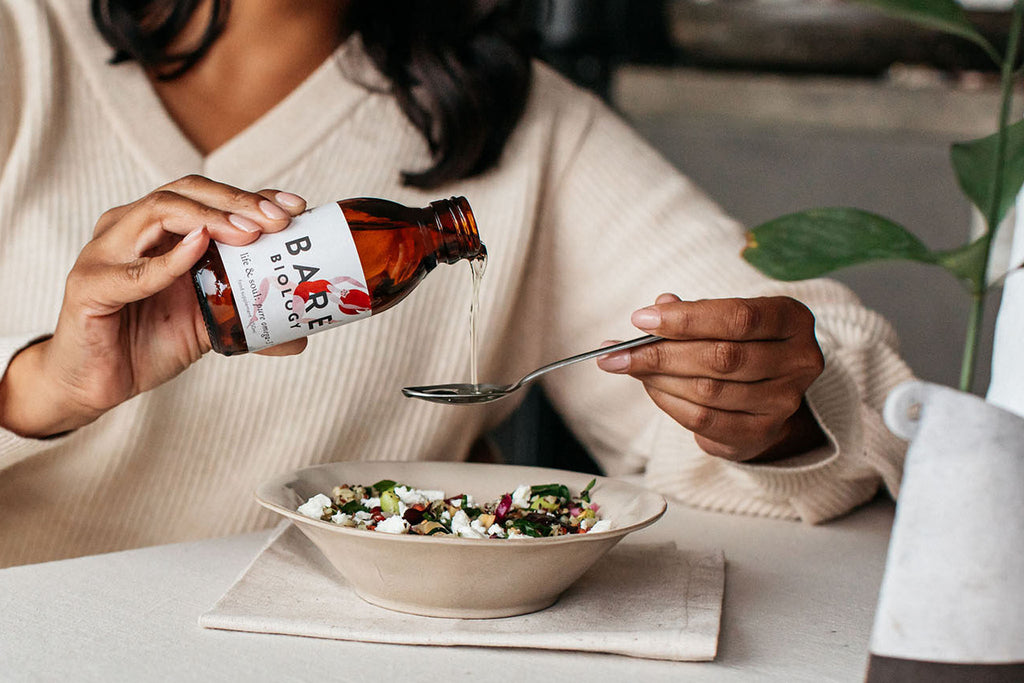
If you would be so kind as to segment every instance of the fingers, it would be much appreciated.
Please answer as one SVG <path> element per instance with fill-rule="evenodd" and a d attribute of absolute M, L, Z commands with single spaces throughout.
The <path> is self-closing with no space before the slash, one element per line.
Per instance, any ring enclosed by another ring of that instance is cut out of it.
<path fill-rule="evenodd" d="M 88 257 L 89 245 L 68 277 L 65 294 L 69 301 L 78 302 L 88 314 L 102 316 L 115 312 L 127 304 L 153 295 L 165 289 L 185 274 L 206 250 L 210 238 L 204 226 L 189 233 L 169 250 L 159 255 L 135 258 L 129 261 L 110 263 L 93 260 Z"/>
<path fill-rule="evenodd" d="M 292 193 L 269 189 L 265 189 L 258 192 L 259 194 L 283 209 L 292 217 L 298 216 L 306 210 L 307 204 L 305 200 L 301 197 Z M 272 230 L 265 230 L 269 232 Z"/>
<path fill-rule="evenodd" d="M 296 355 L 305 350 L 308 342 L 307 338 L 300 338 L 260 350 L 254 353 L 267 356 L 285 356 Z"/>
<path fill-rule="evenodd" d="M 95 227 L 96 238 L 84 248 L 71 278 L 92 299 L 91 306 L 101 309 L 126 304 L 152 294 L 187 272 L 202 254 L 210 238 L 222 243 L 239 246 L 251 243 L 263 232 L 275 232 L 286 228 L 292 217 L 305 210 L 306 202 L 296 195 L 272 189 L 249 192 L 193 174 L 172 182 L 133 203 L 112 209 L 103 214 Z"/>
<path fill-rule="evenodd" d="M 307 206 L 305 200 L 294 194 L 271 189 L 249 192 L 196 175 L 190 175 L 158 188 L 155 192 L 127 205 L 112 208 L 102 215 L 95 226 L 94 238 L 104 234 L 116 225 L 129 213 L 139 214 L 138 208 L 161 206 L 169 193 L 190 199 L 198 204 L 222 211 L 227 222 L 219 221 L 217 225 L 208 226 L 212 235 L 221 242 L 246 244 L 254 238 L 249 235 L 261 232 L 276 232 L 287 226 L 291 218 L 303 212 Z M 200 225 L 190 225 L 183 235 Z M 224 231 L 218 232 L 218 225 L 223 225 Z"/>
<path fill-rule="evenodd" d="M 293 216 L 305 209 L 305 202 L 298 196 L 273 190 L 265 190 L 261 192 L 250 192 L 197 175 L 189 175 L 164 186 L 159 190 L 174 192 L 211 207 L 219 209 L 231 215 L 233 222 L 246 232 L 276 232 L 287 226 Z M 301 210 L 295 211 L 298 203 L 302 204 Z"/>
<path fill-rule="evenodd" d="M 787 378 L 767 380 L 756 382 L 736 382 L 705 377 L 675 377 L 667 375 L 654 375 L 644 380 L 646 388 L 680 398 L 694 404 L 719 410 L 752 415 L 775 416 L 788 416 L 799 408 L 804 390 L 802 385 L 794 383 Z"/>
<path fill-rule="evenodd" d="M 681 301 L 673 295 L 662 295 L 655 305 L 635 311 L 631 319 L 634 325 L 646 332 L 670 339 L 723 339 L 736 341 L 788 339 L 809 327 L 813 330 L 813 316 L 803 304 L 789 297 L 774 297 L 751 299 L 738 298 L 691 301 Z"/>
<path fill-rule="evenodd" d="M 766 447 L 782 439 L 787 421 L 769 416 L 722 410 L 691 402 L 679 397 L 649 388 L 648 393 L 656 404 L 684 427 L 693 432 L 702 450 L 712 455 L 736 461 L 746 460 L 763 451 Z"/>
<path fill-rule="evenodd" d="M 263 218 L 262 223 L 170 190 L 158 190 L 132 205 L 94 241 L 108 261 L 128 261 L 144 255 L 151 250 L 165 248 L 172 235 L 184 236 L 199 228 L 205 227 L 208 235 L 217 241 L 236 246 L 242 246 L 256 240 L 261 232 L 282 229 L 290 219 L 280 221 Z"/>
<path fill-rule="evenodd" d="M 126 262 L 139 258 L 151 250 L 166 246 L 171 235 L 185 236 L 199 228 L 205 228 L 208 235 L 217 241 L 239 246 L 255 241 L 260 233 L 260 226 L 249 220 L 169 190 L 159 190 L 136 202 L 121 216 L 119 220 L 89 245 L 98 258 L 108 262 Z"/>
<path fill-rule="evenodd" d="M 801 408 L 805 391 L 824 369 L 824 358 L 814 335 L 814 318 L 808 309 L 797 301 L 784 297 L 745 300 L 731 299 L 685 302 L 670 294 L 662 294 L 654 305 L 634 312 L 633 323 L 665 340 L 598 358 L 598 365 L 606 371 L 637 377 L 658 406 L 695 435 L 701 448 L 712 455 L 742 461 L 758 456 L 789 437 L 794 416 Z"/>
<path fill-rule="evenodd" d="M 635 312 L 632 319 L 642 328 L 667 339 L 662 341 L 603 357 L 597 363 L 607 372 L 626 373 L 642 379 L 659 374 L 681 377 L 703 377 L 743 382 L 755 382 L 784 377 L 816 377 L 823 370 L 823 357 L 814 334 L 814 317 L 802 303 L 786 297 L 710 300 L 683 302 L 673 295 L 663 294 L 655 305 Z"/>
<path fill-rule="evenodd" d="M 788 341 L 739 342 L 719 340 L 695 341 L 674 341 L 666 340 L 611 354 L 598 360 L 599 367 L 607 371 L 628 374 L 641 379 L 654 375 L 664 374 L 680 377 L 704 377 L 742 382 L 756 382 L 803 373 L 805 364 L 810 372 L 810 362 L 805 359 L 801 347 Z"/>
<path fill-rule="evenodd" d="M 93 236 L 94 239 L 103 234 L 127 213 L 134 205 L 134 203 L 130 204 L 114 207 L 105 212 L 101 216 L 94 227 Z"/>

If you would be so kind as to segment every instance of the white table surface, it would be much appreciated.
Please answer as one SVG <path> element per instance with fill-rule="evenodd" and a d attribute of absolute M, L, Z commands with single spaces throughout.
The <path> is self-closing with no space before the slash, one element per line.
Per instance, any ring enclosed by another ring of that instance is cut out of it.
<path fill-rule="evenodd" d="M 824 526 L 709 513 L 672 505 L 663 520 L 622 542 L 675 541 L 680 548 L 724 549 L 726 560 L 725 597 L 718 657 L 713 663 L 673 663 L 609 655 L 493 648 L 402 646 L 206 630 L 197 625 L 198 616 L 209 609 L 253 559 L 268 538 L 269 532 L 157 547 L 0 570 L 0 681 L 343 681 L 408 683 L 418 681 L 620 681 L 781 681 L 790 682 L 863 681 L 871 626 L 883 569 L 893 511 L 892 503 L 879 501 Z"/>

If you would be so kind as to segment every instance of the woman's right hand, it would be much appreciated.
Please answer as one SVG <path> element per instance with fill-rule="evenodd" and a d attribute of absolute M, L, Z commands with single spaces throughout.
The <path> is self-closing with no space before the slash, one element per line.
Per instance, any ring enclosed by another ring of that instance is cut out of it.
<path fill-rule="evenodd" d="M 248 192 L 198 176 L 188 176 L 171 183 L 130 204 L 106 211 L 97 222 L 92 240 L 82 250 L 67 279 L 62 306 L 54 335 L 17 353 L 0 382 L 0 425 L 23 436 L 42 437 L 74 429 L 93 421 L 109 409 L 178 375 L 211 348 L 188 272 L 206 250 L 210 239 L 238 247 L 255 241 L 262 232 L 278 232 L 306 208 L 304 200 L 292 194 L 269 190 Z M 306 346 L 304 338 L 272 349 L 274 355 L 298 353 Z"/>

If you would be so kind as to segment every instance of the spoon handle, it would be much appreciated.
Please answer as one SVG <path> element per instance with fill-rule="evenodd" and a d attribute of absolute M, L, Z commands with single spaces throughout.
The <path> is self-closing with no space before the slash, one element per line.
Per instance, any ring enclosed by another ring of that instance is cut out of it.
<path fill-rule="evenodd" d="M 658 341 L 663 338 L 653 335 L 646 335 L 635 339 L 596 349 L 557 361 L 541 367 L 531 372 L 518 381 L 513 388 L 517 388 L 552 370 L 614 352 Z"/>

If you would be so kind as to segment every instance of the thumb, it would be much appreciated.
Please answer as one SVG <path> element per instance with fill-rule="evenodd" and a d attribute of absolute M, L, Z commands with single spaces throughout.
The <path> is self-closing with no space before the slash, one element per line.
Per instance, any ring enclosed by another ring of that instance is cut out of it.
<path fill-rule="evenodd" d="M 205 226 L 189 233 L 170 250 L 157 256 L 141 257 L 129 262 L 108 265 L 103 270 L 105 276 L 96 278 L 95 288 L 92 293 L 93 300 L 110 309 L 107 313 L 119 310 L 126 304 L 141 300 L 161 292 L 190 270 L 206 250 L 210 239 Z"/>

